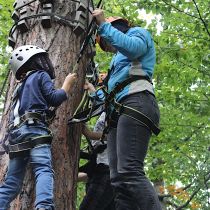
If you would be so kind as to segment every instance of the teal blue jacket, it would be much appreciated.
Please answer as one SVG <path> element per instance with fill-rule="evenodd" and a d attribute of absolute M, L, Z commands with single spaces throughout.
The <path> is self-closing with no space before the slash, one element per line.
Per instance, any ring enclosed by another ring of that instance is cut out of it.
<path fill-rule="evenodd" d="M 108 93 L 115 87 L 117 83 L 121 82 L 128 78 L 131 75 L 137 75 L 148 76 L 152 80 L 154 70 L 155 60 L 155 49 L 153 40 L 150 34 L 147 30 L 140 27 L 133 27 L 128 30 L 126 34 L 116 29 L 108 22 L 103 22 L 100 26 L 98 31 L 99 35 L 107 41 L 113 46 L 117 49 L 117 53 L 113 57 L 110 66 L 110 77 L 108 83 Z M 146 90 L 151 91 L 154 95 L 154 92 L 152 84 L 146 80 L 138 80 L 125 87 L 121 92 L 116 95 L 116 98 L 118 101 L 127 95 Z"/>

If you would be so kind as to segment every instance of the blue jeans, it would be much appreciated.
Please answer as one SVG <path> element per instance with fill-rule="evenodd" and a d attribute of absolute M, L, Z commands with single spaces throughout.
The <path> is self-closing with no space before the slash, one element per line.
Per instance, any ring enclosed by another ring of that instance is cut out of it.
<path fill-rule="evenodd" d="M 145 175 L 144 170 L 144 160 L 146 156 L 150 137 L 151 137 L 151 131 L 145 126 L 139 122 L 125 115 L 121 114 L 117 122 L 116 127 L 111 128 L 108 134 L 108 152 L 110 171 L 111 184 L 114 187 L 116 208 L 118 210 L 161 210 L 161 206 L 154 189 L 150 182 Z M 157 124 L 159 123 L 159 110 L 154 96 L 147 92 L 141 92 L 129 96 L 122 100 L 121 103 L 142 112 Z"/>
<path fill-rule="evenodd" d="M 54 173 L 52 167 L 52 163 L 51 150 L 50 145 L 44 144 L 46 145 L 41 145 L 34 148 L 30 150 L 28 156 L 18 156 L 14 158 L 9 161 L 8 171 L 4 183 L 0 187 L 0 210 L 5 210 L 9 208 L 9 204 L 14 200 L 21 190 L 28 162 L 31 164 L 35 178 L 36 188 L 36 193 L 35 208 L 43 208 L 51 210 L 54 209 L 53 196 L 54 177 Z M 22 140 L 21 136 L 27 139 L 28 135 L 32 136 L 45 135 L 49 134 L 49 132 L 46 128 L 39 125 L 37 126 L 32 126 L 24 125 L 14 131 L 10 132 L 12 133 L 13 140 L 16 139 Z"/>

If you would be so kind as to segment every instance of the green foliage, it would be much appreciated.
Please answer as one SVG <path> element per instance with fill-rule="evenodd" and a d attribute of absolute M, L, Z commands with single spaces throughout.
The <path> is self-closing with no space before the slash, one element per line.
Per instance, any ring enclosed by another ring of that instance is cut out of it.
<path fill-rule="evenodd" d="M 8 70 L 7 66 L 9 54 L 8 39 L 8 34 L 13 21 L 12 22 L 11 16 L 12 6 L 13 0 L 9 0 L 5 1 L 4 0 L 0 0 L 0 92 L 2 86 Z M 0 103 L 1 105 L 4 99 L 4 96 L 3 95 L 0 99 Z M 2 104 L 0 107 L 0 114 L 2 110 Z"/>
<path fill-rule="evenodd" d="M 193 199 L 196 203 L 190 203 L 186 209 L 207 209 L 208 203 L 208 194 L 206 184 L 208 182 L 203 180 L 209 173 L 209 169 L 208 165 L 210 164 L 208 148 L 210 143 L 209 138 L 210 134 L 209 119 L 210 110 L 209 107 L 209 69 L 210 65 L 209 34 L 210 29 L 207 26 L 209 20 L 208 1 L 170 1 L 166 0 L 160 1 L 152 0 L 148 1 L 142 0 L 133 1 L 129 0 L 113 0 L 105 3 L 106 16 L 122 16 L 126 18 L 134 25 L 138 25 L 145 28 L 146 24 L 148 29 L 152 33 L 156 45 L 157 57 L 157 63 L 154 76 L 154 81 L 157 99 L 159 103 L 161 114 L 161 134 L 157 137 L 152 138 L 146 163 L 146 172 L 153 181 L 158 180 L 164 180 L 165 187 L 181 182 L 183 186 L 190 184 L 193 185 L 186 190 L 190 197 L 198 186 L 200 189 Z M 156 15 L 148 26 L 145 20 L 140 20 L 142 9 L 145 10 L 147 14 L 160 15 L 161 18 L 159 22 Z M 178 197 L 174 197 L 170 201 L 177 205 L 181 205 L 185 203 L 189 197 L 187 197 L 183 200 Z M 104 57 L 107 61 L 107 55 L 102 56 L 100 51 L 100 56 L 96 56 L 99 63 L 104 63 Z M 157 25 L 161 23 L 162 28 L 161 32 Z M 198 7 L 199 11 L 195 8 Z"/>

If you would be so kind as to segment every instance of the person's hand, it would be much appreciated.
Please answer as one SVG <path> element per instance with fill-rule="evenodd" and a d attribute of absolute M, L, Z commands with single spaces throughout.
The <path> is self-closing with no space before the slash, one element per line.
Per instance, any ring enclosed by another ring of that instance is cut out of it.
<path fill-rule="evenodd" d="M 88 90 L 89 93 L 93 93 L 97 91 L 96 90 L 93 84 L 89 82 L 86 80 L 84 85 L 84 89 L 87 90 Z"/>
<path fill-rule="evenodd" d="M 66 77 L 64 82 L 68 83 L 69 87 L 72 88 L 77 78 L 77 74 L 75 73 L 69 73 Z"/>
<path fill-rule="evenodd" d="M 89 138 L 89 135 L 90 131 L 85 123 L 83 123 L 82 126 L 82 133 L 85 137 Z"/>
<path fill-rule="evenodd" d="M 99 27 L 103 22 L 106 22 L 104 15 L 104 13 L 102 9 L 95 9 L 92 13 L 93 17 L 97 18 L 96 19 L 96 22 Z"/>
<path fill-rule="evenodd" d="M 77 74 L 75 73 L 69 73 L 66 77 L 63 84 L 62 89 L 64 89 L 66 93 L 68 93 L 75 83 L 75 82 L 77 78 Z"/>
<path fill-rule="evenodd" d="M 88 179 L 88 175 L 86 173 L 80 172 L 79 171 L 78 176 L 77 182 L 87 182 Z"/>

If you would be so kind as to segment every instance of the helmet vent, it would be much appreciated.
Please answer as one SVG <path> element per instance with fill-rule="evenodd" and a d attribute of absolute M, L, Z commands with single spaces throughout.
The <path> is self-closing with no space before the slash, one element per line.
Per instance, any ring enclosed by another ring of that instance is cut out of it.
<path fill-rule="evenodd" d="M 47 54 L 47 52 L 43 49 L 37 46 L 31 45 L 24 45 L 19 47 L 13 51 L 10 59 L 9 64 L 11 70 L 17 79 L 22 70 L 22 68 L 25 64 L 31 58 L 35 55 L 42 53 Z M 21 0 L 26 2 L 29 0 Z M 26 68 L 25 70 L 27 70 Z"/>
<path fill-rule="evenodd" d="M 17 59 L 17 60 L 22 61 L 23 59 L 22 55 L 21 57 L 20 55 Z"/>

